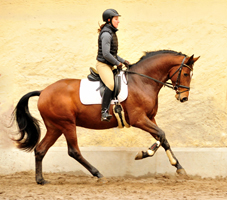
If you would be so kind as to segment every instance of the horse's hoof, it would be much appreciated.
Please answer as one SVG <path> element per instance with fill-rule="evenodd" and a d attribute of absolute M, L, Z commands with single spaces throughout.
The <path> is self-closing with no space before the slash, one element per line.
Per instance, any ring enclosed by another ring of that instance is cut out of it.
<path fill-rule="evenodd" d="M 51 183 L 50 182 L 43 179 L 38 181 L 37 180 L 37 184 L 43 185 L 47 184 Z"/>
<path fill-rule="evenodd" d="M 139 152 L 138 153 L 135 158 L 135 160 L 138 160 L 143 159 L 143 152 L 141 151 Z"/>
<path fill-rule="evenodd" d="M 176 175 L 183 176 L 187 176 L 187 175 L 186 171 L 182 168 L 181 169 L 177 169 L 176 173 L 178 174 Z"/>
<path fill-rule="evenodd" d="M 103 184 L 108 183 L 108 180 L 104 177 L 100 178 L 96 181 L 99 183 Z"/>

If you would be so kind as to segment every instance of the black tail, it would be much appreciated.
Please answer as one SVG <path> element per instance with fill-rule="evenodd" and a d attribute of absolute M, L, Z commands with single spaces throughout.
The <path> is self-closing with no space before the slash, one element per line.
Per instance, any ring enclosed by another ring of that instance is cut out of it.
<path fill-rule="evenodd" d="M 31 116 L 30 111 L 29 113 L 28 102 L 29 98 L 33 96 L 39 96 L 41 92 L 39 91 L 33 91 L 23 96 L 18 103 L 14 111 L 15 117 L 19 130 L 20 138 L 18 139 L 14 139 L 14 140 L 17 144 L 17 148 L 27 151 L 32 151 L 33 149 L 39 141 L 40 137 L 40 129 L 39 125 L 38 120 Z"/>

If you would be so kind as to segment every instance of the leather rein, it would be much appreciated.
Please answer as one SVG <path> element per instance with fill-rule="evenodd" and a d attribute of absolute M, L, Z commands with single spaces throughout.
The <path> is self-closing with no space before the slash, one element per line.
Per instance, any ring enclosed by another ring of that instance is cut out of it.
<path fill-rule="evenodd" d="M 184 64 L 184 62 L 186 58 L 186 56 L 185 56 L 180 66 L 173 74 L 168 80 L 170 79 L 179 71 L 177 79 L 175 86 L 171 83 L 167 82 L 162 82 L 149 76 L 142 74 L 136 72 L 128 71 L 128 68 L 125 72 L 125 73 L 132 74 L 136 74 L 149 79 L 161 84 L 170 88 L 178 92 L 178 94 L 189 91 L 190 89 L 191 88 L 183 85 L 180 85 L 180 78 L 182 70 L 183 67 L 187 67 L 188 68 L 192 71 L 194 70 L 186 64 Z M 177 91 L 178 90 L 178 88 L 183 88 L 187 89 L 181 92 Z"/>

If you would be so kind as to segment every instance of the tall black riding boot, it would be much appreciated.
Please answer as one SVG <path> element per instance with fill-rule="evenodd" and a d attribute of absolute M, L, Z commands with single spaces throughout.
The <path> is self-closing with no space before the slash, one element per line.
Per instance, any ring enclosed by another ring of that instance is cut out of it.
<path fill-rule="evenodd" d="M 102 102 L 101 118 L 101 121 L 107 121 L 109 122 L 112 117 L 111 113 L 110 115 L 109 113 L 110 101 L 111 103 L 112 97 L 112 91 L 107 87 L 106 87 L 103 95 Z"/>

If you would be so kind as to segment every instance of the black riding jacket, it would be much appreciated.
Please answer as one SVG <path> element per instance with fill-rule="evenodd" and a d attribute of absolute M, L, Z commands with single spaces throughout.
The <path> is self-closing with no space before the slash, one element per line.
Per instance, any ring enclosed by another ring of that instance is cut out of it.
<path fill-rule="evenodd" d="M 117 65 L 117 67 L 120 63 L 120 62 L 124 63 L 125 60 L 120 57 L 117 55 L 118 49 L 118 39 L 116 33 L 117 29 L 111 25 L 110 24 L 106 24 L 102 29 L 99 34 L 98 41 L 98 51 L 97 60 L 101 62 L 105 63 L 112 66 Z"/>

